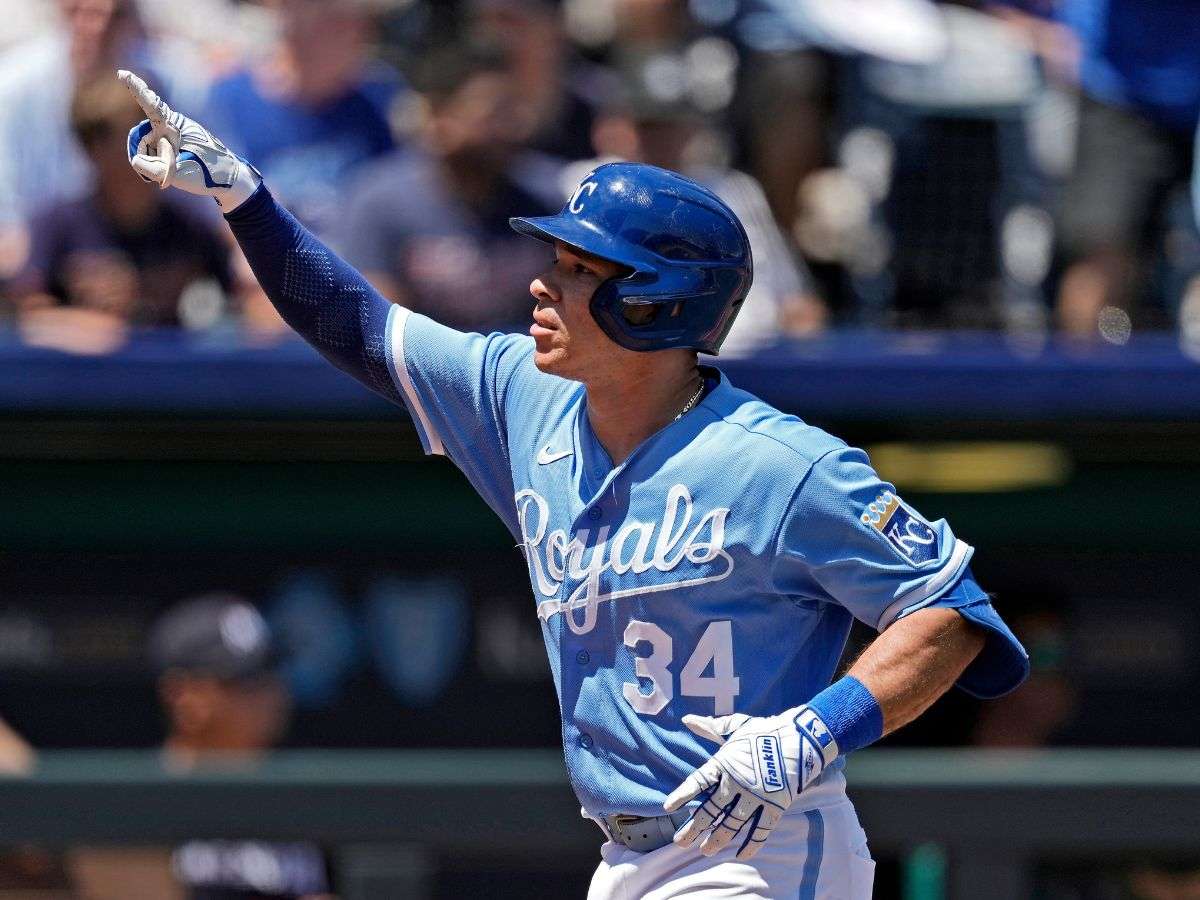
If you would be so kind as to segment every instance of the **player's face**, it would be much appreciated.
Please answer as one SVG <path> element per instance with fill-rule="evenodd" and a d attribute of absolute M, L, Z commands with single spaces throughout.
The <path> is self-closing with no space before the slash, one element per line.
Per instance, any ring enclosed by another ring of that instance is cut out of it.
<path fill-rule="evenodd" d="M 621 364 L 620 359 L 630 352 L 616 344 L 604 333 L 591 315 L 589 304 L 596 289 L 606 280 L 621 274 L 622 267 L 615 263 L 582 253 L 556 241 L 554 262 L 531 282 L 530 290 L 536 302 L 529 332 L 535 340 L 535 365 L 542 371 L 585 382 Z"/>

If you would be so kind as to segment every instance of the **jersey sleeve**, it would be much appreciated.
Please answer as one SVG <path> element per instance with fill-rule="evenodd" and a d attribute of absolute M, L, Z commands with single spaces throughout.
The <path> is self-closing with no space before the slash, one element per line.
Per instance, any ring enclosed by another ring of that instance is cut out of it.
<path fill-rule="evenodd" d="M 464 473 L 475 488 L 515 535 L 519 531 L 515 518 L 507 416 L 505 412 L 509 392 L 531 372 L 530 341 L 518 335 L 465 333 L 449 328 L 397 305 L 388 314 L 386 341 L 390 372 L 417 428 L 425 453 L 449 457 Z"/>
<path fill-rule="evenodd" d="M 956 685 L 973 696 L 983 699 L 992 699 L 1003 695 L 1019 686 L 1029 674 L 1030 664 L 1028 653 L 992 605 L 990 597 L 979 585 L 968 568 L 951 588 L 928 606 L 954 609 L 968 621 L 982 630 L 985 637 L 984 647 L 957 680 Z"/>
<path fill-rule="evenodd" d="M 841 605 L 863 623 L 882 631 L 900 617 L 935 602 L 957 582 L 973 554 L 973 547 L 955 537 L 945 520 L 929 522 L 897 495 L 895 488 L 878 477 L 862 450 L 844 447 L 826 453 L 813 464 L 795 492 L 780 524 L 773 577 L 775 590 L 783 594 Z"/>

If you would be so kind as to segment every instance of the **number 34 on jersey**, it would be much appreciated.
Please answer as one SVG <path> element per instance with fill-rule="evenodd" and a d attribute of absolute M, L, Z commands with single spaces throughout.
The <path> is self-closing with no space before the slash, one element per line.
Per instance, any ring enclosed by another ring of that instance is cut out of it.
<path fill-rule="evenodd" d="M 635 656 L 634 672 L 639 682 L 623 684 L 623 695 L 634 710 L 643 715 L 657 715 L 670 703 L 678 691 L 681 696 L 712 698 L 714 706 L 712 715 L 726 715 L 734 712 L 734 702 L 740 691 L 740 679 L 735 673 L 731 622 L 727 620 L 710 622 L 676 674 L 674 665 L 676 652 L 674 639 L 657 625 L 635 619 L 629 622 L 623 634 L 624 645 Z"/>

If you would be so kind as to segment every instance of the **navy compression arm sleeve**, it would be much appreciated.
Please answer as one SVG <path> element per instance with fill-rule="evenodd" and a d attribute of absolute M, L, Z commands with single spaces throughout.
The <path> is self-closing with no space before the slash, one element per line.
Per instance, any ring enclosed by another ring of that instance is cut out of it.
<path fill-rule="evenodd" d="M 386 343 L 386 323 L 391 304 L 352 268 L 317 239 L 271 196 L 264 184 L 249 200 L 225 216 L 260 285 L 288 325 L 301 335 L 330 362 L 394 403 L 402 402 L 389 372 Z"/>

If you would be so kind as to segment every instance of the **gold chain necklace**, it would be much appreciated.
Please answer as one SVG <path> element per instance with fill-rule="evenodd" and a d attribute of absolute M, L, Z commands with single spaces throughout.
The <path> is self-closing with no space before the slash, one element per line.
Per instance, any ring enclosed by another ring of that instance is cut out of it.
<path fill-rule="evenodd" d="M 688 401 L 681 411 L 677 415 L 673 421 L 678 421 L 694 407 L 703 393 L 705 385 L 703 378 L 701 378 L 701 383 L 697 390 Z"/>

